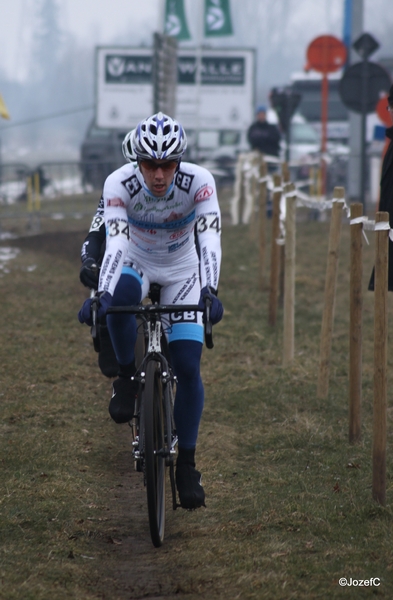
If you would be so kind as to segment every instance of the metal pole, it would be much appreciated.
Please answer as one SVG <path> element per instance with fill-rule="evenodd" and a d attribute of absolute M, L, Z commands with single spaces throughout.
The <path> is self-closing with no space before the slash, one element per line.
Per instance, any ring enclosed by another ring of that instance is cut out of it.
<path fill-rule="evenodd" d="M 366 123 L 367 111 L 368 89 L 368 63 L 367 58 L 364 58 L 362 64 L 362 102 L 361 125 L 361 181 L 360 200 L 363 206 L 364 213 L 366 213 L 365 208 L 365 199 L 366 177 Z"/>
<path fill-rule="evenodd" d="M 327 138 L 328 105 L 328 98 L 329 88 L 328 77 L 327 73 L 323 73 L 322 77 L 321 96 L 321 166 L 322 188 L 322 195 L 324 196 L 326 193 L 326 173 L 327 171 L 326 164 Z"/>
<path fill-rule="evenodd" d="M 358 202 L 360 198 L 361 176 L 361 115 L 350 111 L 349 114 L 349 156 L 347 176 L 347 184 L 348 196 L 351 201 Z M 363 30 L 364 0 L 352 0 L 349 10 L 351 10 L 350 21 L 350 52 L 348 64 L 352 64 L 357 61 L 355 50 L 352 47 L 352 42 L 360 36 Z"/>

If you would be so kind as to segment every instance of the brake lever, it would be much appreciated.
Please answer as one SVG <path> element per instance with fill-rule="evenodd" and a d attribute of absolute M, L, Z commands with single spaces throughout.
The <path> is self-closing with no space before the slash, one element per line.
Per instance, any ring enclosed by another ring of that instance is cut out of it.
<path fill-rule="evenodd" d="M 204 326 L 205 334 L 205 341 L 207 349 L 211 349 L 214 347 L 212 331 L 212 324 L 210 318 L 210 310 L 212 302 L 208 296 L 204 299 L 205 303 L 205 322 Z"/>

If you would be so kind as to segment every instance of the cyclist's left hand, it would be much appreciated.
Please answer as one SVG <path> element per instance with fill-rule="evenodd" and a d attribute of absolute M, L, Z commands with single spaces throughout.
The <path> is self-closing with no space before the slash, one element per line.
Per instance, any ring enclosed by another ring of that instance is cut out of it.
<path fill-rule="evenodd" d="M 80 323 L 85 323 L 90 326 L 94 325 L 93 324 L 91 310 L 92 302 L 98 300 L 98 305 L 97 318 L 98 320 L 102 319 L 105 315 L 112 302 L 112 295 L 108 292 L 103 292 L 96 297 L 87 299 L 82 306 L 78 314 L 78 319 Z"/>
<path fill-rule="evenodd" d="M 210 320 L 213 325 L 221 321 L 224 312 L 224 308 L 221 302 L 218 298 L 214 289 L 209 286 L 205 286 L 201 291 L 200 299 L 198 305 L 200 309 L 205 309 L 205 299 L 209 298 L 211 302 L 210 313 Z"/>

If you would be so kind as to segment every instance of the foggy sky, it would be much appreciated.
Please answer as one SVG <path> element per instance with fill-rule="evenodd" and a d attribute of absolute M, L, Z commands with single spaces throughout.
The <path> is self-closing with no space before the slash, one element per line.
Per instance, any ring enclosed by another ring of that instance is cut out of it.
<path fill-rule="evenodd" d="M 37 115 L 51 114 L 57 111 L 92 104 L 94 100 L 94 47 L 98 45 L 151 45 L 153 32 L 162 28 L 164 0 L 73 0 L 57 0 L 58 14 L 58 72 L 54 81 L 48 79 L 49 62 L 54 60 L 50 51 L 47 64 L 36 65 L 43 57 L 37 51 L 37 14 L 43 0 L 14 0 L 0 9 L 0 89 L 14 122 Z M 344 0 L 230 0 L 235 36 L 208 39 L 209 45 L 216 47 L 238 46 L 257 48 L 257 102 L 265 102 L 271 86 L 288 84 L 292 72 L 303 70 L 307 46 L 317 35 L 330 34 L 342 38 Z M 373 57 L 393 55 L 392 29 L 393 21 L 392 0 L 364 0 L 364 30 L 373 34 L 381 44 L 381 48 Z M 45 129 L 63 131 L 63 145 L 77 146 L 92 115 L 88 112 L 35 127 L 34 139 Z M 201 35 L 202 0 L 185 0 L 188 23 L 193 39 L 180 45 L 191 46 L 200 41 L 206 44 Z M 21 138 L 27 142 L 29 128 L 4 131 L 7 122 L 0 118 L 0 130 L 4 147 L 19 144 Z M 40 83 L 39 66 L 46 77 Z"/>

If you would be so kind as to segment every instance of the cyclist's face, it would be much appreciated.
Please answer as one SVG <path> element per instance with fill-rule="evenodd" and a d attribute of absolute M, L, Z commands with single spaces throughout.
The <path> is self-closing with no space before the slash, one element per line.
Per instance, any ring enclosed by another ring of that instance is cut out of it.
<path fill-rule="evenodd" d="M 164 196 L 167 190 L 172 182 L 178 163 L 177 161 L 156 159 L 149 160 L 139 160 L 139 167 L 148 188 L 152 192 L 154 196 L 160 197 Z"/>

